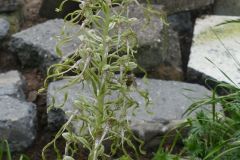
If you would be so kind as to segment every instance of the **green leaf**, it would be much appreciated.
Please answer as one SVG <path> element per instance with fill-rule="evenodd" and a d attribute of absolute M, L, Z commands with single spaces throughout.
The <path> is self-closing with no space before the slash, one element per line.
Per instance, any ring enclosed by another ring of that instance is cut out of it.
<path fill-rule="evenodd" d="M 80 143 L 81 141 L 81 144 L 83 144 L 83 146 L 89 149 L 90 151 L 91 149 L 91 147 L 89 146 L 91 146 L 88 141 L 89 140 L 87 140 L 83 137 L 77 137 L 77 139 Z"/>
<path fill-rule="evenodd" d="M 69 156 L 64 156 L 63 160 L 75 160 L 75 159 Z"/>
<path fill-rule="evenodd" d="M 30 160 L 30 158 L 25 155 L 21 155 L 20 158 L 20 160 Z"/>

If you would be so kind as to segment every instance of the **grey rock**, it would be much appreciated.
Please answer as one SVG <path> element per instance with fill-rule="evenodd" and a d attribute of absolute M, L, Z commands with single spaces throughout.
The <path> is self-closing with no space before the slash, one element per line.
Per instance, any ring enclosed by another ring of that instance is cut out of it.
<path fill-rule="evenodd" d="M 164 135 L 169 131 L 175 128 L 180 124 L 186 121 L 186 117 L 183 115 L 188 108 L 192 103 L 197 101 L 203 98 L 205 98 L 211 95 L 211 92 L 205 88 L 199 85 L 173 81 L 166 81 L 150 79 L 146 85 L 142 80 L 137 80 L 138 87 L 141 88 L 146 89 L 149 93 L 152 103 L 147 110 L 153 114 L 148 114 L 144 106 L 144 99 L 138 96 L 134 95 L 134 97 L 141 106 L 136 112 L 135 116 L 130 117 L 132 129 L 144 140 L 146 148 L 153 148 L 159 145 L 163 135 Z M 207 107 L 202 110 L 208 110 Z"/>
<path fill-rule="evenodd" d="M 159 4 L 164 6 L 164 10 L 169 14 L 171 14 L 179 12 L 193 10 L 197 10 L 208 6 L 214 3 L 214 0 L 149 0 L 154 4 Z M 146 0 L 140 0 L 140 2 L 145 3 L 146 3 Z"/>
<path fill-rule="evenodd" d="M 48 112 L 48 125 L 51 130 L 53 130 L 57 129 L 62 126 L 62 125 L 67 119 L 67 117 L 65 113 L 69 112 L 71 113 L 74 109 L 74 100 L 79 96 L 79 92 L 75 92 L 75 89 L 80 91 L 81 90 L 83 89 L 83 85 L 81 84 L 77 84 L 61 91 L 59 93 L 59 88 L 60 88 L 67 84 L 69 82 L 66 80 L 60 80 L 62 81 L 58 81 L 50 83 L 48 88 L 47 97 L 47 104 L 48 106 L 52 106 L 56 107 L 54 108 Z M 81 95 L 87 96 L 91 94 L 90 88 L 87 86 L 85 87 L 84 88 L 84 92 L 81 92 Z M 68 99 L 64 104 L 64 106 L 62 106 L 65 94 L 68 94 Z M 61 106 L 60 108 L 58 107 Z"/>
<path fill-rule="evenodd" d="M 9 12 L 17 10 L 19 6 L 20 6 L 22 1 L 20 0 L 0 0 L 0 12 Z"/>
<path fill-rule="evenodd" d="M 6 95 L 9 96 L 14 97 L 19 99 L 23 99 L 25 98 L 24 91 L 25 83 L 26 83 L 21 74 L 17 71 L 8 71 L 10 72 L 2 73 L 0 75 L 0 96 Z"/>
<path fill-rule="evenodd" d="M 214 0 L 150 0 L 150 2 L 164 6 L 164 10 L 169 14 L 172 14 L 178 12 L 184 11 L 195 10 L 203 8 L 212 4 L 213 4 Z M 55 12 L 55 9 L 58 8 L 63 0 L 43 0 L 43 2 L 40 10 L 40 14 L 42 17 L 51 18 L 57 18 L 61 17 L 62 18 L 68 14 L 66 13 L 69 13 L 76 10 L 77 9 L 79 9 L 79 4 L 81 3 L 75 2 L 70 2 L 66 3 L 63 9 L 64 10 L 59 13 Z M 139 0 L 139 2 L 146 3 L 146 0 Z"/>
<path fill-rule="evenodd" d="M 48 120 L 47 118 L 48 124 L 48 128 L 51 130 L 55 131 L 59 129 L 67 120 L 67 118 L 64 111 L 62 109 L 56 108 L 51 109 L 48 113 Z M 48 101 L 49 106 L 52 102 L 51 103 L 50 99 L 52 95 L 49 95 L 48 98 L 49 98 Z M 67 103 L 69 103 L 68 101 Z M 70 107 L 70 104 L 69 105 Z"/>
<path fill-rule="evenodd" d="M 133 116 L 131 111 L 127 112 L 129 113 L 128 118 L 131 122 L 131 127 L 146 143 L 146 148 L 150 148 L 154 146 L 158 145 L 161 139 L 160 136 L 164 135 L 168 131 L 172 129 L 185 120 L 183 114 L 190 105 L 194 102 L 202 98 L 206 98 L 208 96 L 212 93 L 200 85 L 193 84 L 189 84 L 180 82 L 172 81 L 166 81 L 149 79 L 146 85 L 141 79 L 137 79 L 137 84 L 140 89 L 146 89 L 149 93 L 152 102 L 148 108 L 145 107 L 144 99 L 137 94 L 132 92 L 131 96 L 136 99 L 140 106 L 135 112 L 135 116 Z M 58 90 L 62 87 L 67 84 L 67 80 L 60 80 L 62 81 L 53 82 L 49 85 L 48 92 L 48 105 L 52 104 L 52 97 L 55 97 L 55 106 L 58 106 L 63 103 L 65 93 L 69 94 L 68 95 L 68 99 L 62 108 L 57 110 L 62 113 L 58 115 L 56 109 L 52 115 L 50 110 L 48 116 L 48 120 L 52 128 L 55 124 L 59 125 L 54 127 L 59 127 L 60 123 L 67 119 L 70 113 L 75 112 L 76 108 L 74 108 L 74 100 L 82 96 L 92 96 L 89 85 L 84 85 L 84 89 L 82 84 L 77 84 L 68 88 Z M 64 117 L 62 117 L 60 122 L 60 116 L 64 115 L 62 110 L 66 113 Z M 148 110 L 152 114 L 147 113 Z"/>
<path fill-rule="evenodd" d="M 221 15 L 237 16 L 240 16 L 240 1 L 238 0 L 215 0 L 214 9 L 214 14 Z"/>
<path fill-rule="evenodd" d="M 0 18 L 0 40 L 4 39 L 4 37 L 5 39 L 7 35 L 10 27 L 10 25 L 8 21 L 2 18 Z"/>
<path fill-rule="evenodd" d="M 31 145 L 34 140 L 36 136 L 36 108 L 34 104 L 21 101 L 17 99 L 7 96 L 0 96 L 0 111 L 1 109 L 0 116 L 0 139 L 4 139 L 8 140 L 10 147 L 11 151 L 22 151 Z"/>
<path fill-rule="evenodd" d="M 193 29 L 193 23 L 191 17 L 191 12 L 182 12 L 168 16 L 168 22 L 175 31 L 180 32 L 192 31 Z"/>
<path fill-rule="evenodd" d="M 44 70 L 52 64 L 57 62 L 62 59 L 58 56 L 55 48 L 57 43 L 57 36 L 61 34 L 61 30 L 64 25 L 64 21 L 59 19 L 54 20 L 50 20 L 44 23 L 37 25 L 13 35 L 11 39 L 9 44 L 10 48 L 13 52 L 17 54 L 23 66 L 28 67 L 39 67 Z M 77 45 L 77 39 L 72 40 L 61 47 L 64 57 L 76 49 Z M 66 24 L 66 29 L 64 33 L 74 35 L 73 33 L 77 32 L 77 26 L 71 26 Z"/>
<path fill-rule="evenodd" d="M 181 12 L 168 16 L 168 22 L 173 29 L 175 31 L 179 34 L 178 35 L 180 43 L 181 53 L 182 63 L 182 67 L 184 74 L 185 78 L 186 77 L 187 69 L 187 67 L 189 59 L 190 51 L 192 43 L 193 33 L 194 26 L 192 18 L 191 11 L 186 11 L 188 12 Z"/>
<path fill-rule="evenodd" d="M 188 68 L 188 79 L 192 80 L 203 81 L 207 78 L 215 80 L 219 82 L 223 81 L 232 84 L 240 84 L 240 73 L 238 61 L 240 60 L 239 49 L 240 51 L 240 28 L 240 23 L 221 24 L 227 21 L 238 20 L 240 17 L 222 16 L 206 16 L 201 18 L 197 19 L 194 31 L 194 36 Z M 231 80 L 229 80 L 222 72 L 228 75 Z"/>
<path fill-rule="evenodd" d="M 165 77 L 173 77 L 176 75 L 181 75 L 182 73 L 181 66 L 182 68 L 181 53 L 178 35 L 176 31 L 173 31 L 173 29 L 164 25 L 159 16 L 154 15 L 150 15 L 150 20 L 144 15 L 144 11 L 140 6 L 136 5 L 129 5 L 129 18 L 138 18 L 138 21 L 132 25 L 132 27 L 137 36 L 138 42 L 138 51 L 135 57 L 138 64 L 142 67 L 148 72 L 154 74 L 159 74 L 154 77 L 166 79 Z M 153 8 L 161 10 L 163 6 L 159 5 L 153 5 Z M 172 72 L 163 73 L 165 68 L 171 68 Z M 170 78 L 173 79 L 182 79 L 180 78 Z M 115 8 L 116 11 L 120 9 Z M 175 75 L 170 75 L 173 74 Z"/>

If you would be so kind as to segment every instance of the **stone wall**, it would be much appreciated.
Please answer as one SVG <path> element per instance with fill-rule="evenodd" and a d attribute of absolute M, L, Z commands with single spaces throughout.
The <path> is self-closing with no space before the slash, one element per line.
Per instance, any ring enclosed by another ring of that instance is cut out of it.
<path fill-rule="evenodd" d="M 180 117 L 192 102 L 181 94 L 183 93 L 189 97 L 200 99 L 211 94 L 209 90 L 199 85 L 182 82 L 186 79 L 192 82 L 199 83 L 204 81 L 209 78 L 219 81 L 232 82 L 222 76 L 218 68 L 218 66 L 233 77 L 234 82 L 239 83 L 239 68 L 235 66 L 233 61 L 230 55 L 226 54 L 226 48 L 237 58 L 239 58 L 240 45 L 234 42 L 240 41 L 238 32 L 240 27 L 236 24 L 228 26 L 215 26 L 218 24 L 223 23 L 228 20 L 236 20 L 240 17 L 222 16 L 213 15 L 200 17 L 195 23 L 195 13 L 204 13 L 205 9 L 213 7 L 214 9 L 211 14 L 230 15 L 235 15 L 239 16 L 237 8 L 239 2 L 236 0 L 227 1 L 199 0 L 156 0 L 153 4 L 154 8 L 161 13 L 165 13 L 168 25 L 164 24 L 159 18 L 153 16 L 147 27 L 143 27 L 146 20 L 143 13 L 136 6 L 132 6 L 129 16 L 138 18 L 139 22 L 133 27 L 138 36 L 139 43 L 138 54 L 136 57 L 138 64 L 145 68 L 149 75 L 150 80 L 148 84 L 143 83 L 139 78 L 137 81 L 139 86 L 148 89 L 153 101 L 152 109 L 155 114 L 154 116 L 147 115 L 143 110 L 143 105 L 139 110 L 136 117 L 131 117 L 132 124 L 132 128 L 141 138 L 147 142 L 145 147 L 150 148 L 159 144 L 161 136 L 174 126 L 180 121 L 185 121 L 185 117 Z M 0 139 L 7 138 L 13 151 L 20 151 L 30 146 L 33 142 L 36 136 L 36 127 L 37 125 L 36 116 L 39 106 L 28 101 L 25 95 L 26 91 L 25 87 L 26 81 L 20 72 L 30 69 L 36 69 L 40 70 L 45 74 L 49 66 L 58 62 L 70 55 L 80 42 L 78 37 L 62 47 L 63 57 L 58 56 L 55 49 L 57 42 L 56 36 L 60 34 L 64 21 L 63 19 L 53 19 L 57 17 L 63 17 L 68 11 L 73 10 L 79 7 L 76 3 L 69 3 L 64 13 L 57 15 L 54 11 L 61 1 L 51 0 L 44 0 L 41 8 L 40 15 L 52 19 L 23 30 L 19 31 L 23 19 L 22 14 L 22 9 L 25 4 L 17 0 L 0 0 L 0 62 L 5 61 L 2 52 L 7 50 L 7 54 L 11 54 L 18 60 L 20 64 L 16 71 L 5 72 L 0 74 Z M 80 94 L 89 94 L 87 90 L 81 90 L 81 84 L 67 90 L 71 96 L 62 110 L 54 110 L 48 113 L 48 126 L 45 118 L 45 129 L 56 129 L 68 118 L 64 111 L 69 110 L 74 110 L 73 103 L 73 99 Z M 44 102 L 51 103 L 51 96 L 57 96 L 57 103 L 61 103 L 64 98 L 63 94 L 58 92 L 58 88 L 66 83 L 66 79 L 55 82 L 51 82 L 47 92 L 48 100 Z M 79 26 L 76 24 L 74 27 L 65 25 L 68 33 L 74 35 L 78 30 Z M 221 42 L 212 30 L 220 34 Z M 141 75 L 140 71 L 136 71 L 136 75 Z M 76 92 L 77 89 L 82 91 L 80 93 Z M 184 88 L 189 90 L 189 92 L 184 91 Z M 207 61 L 205 57 L 211 59 Z"/>

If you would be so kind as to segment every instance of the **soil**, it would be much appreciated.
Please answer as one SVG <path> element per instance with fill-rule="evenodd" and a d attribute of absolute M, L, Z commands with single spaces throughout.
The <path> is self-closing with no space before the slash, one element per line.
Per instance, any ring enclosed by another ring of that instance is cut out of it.
<path fill-rule="evenodd" d="M 10 70 L 15 70 L 19 68 L 20 67 L 19 63 L 20 65 L 19 61 L 16 56 L 15 56 L 4 49 L 2 48 L 0 48 L 0 73 L 3 72 Z"/>

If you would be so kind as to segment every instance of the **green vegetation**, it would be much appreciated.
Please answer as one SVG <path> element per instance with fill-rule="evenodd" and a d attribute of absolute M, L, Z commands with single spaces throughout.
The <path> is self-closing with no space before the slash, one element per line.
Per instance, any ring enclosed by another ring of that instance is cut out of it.
<path fill-rule="evenodd" d="M 45 160 L 44 152 L 49 146 L 53 145 L 57 153 L 59 160 L 73 160 L 79 149 L 79 145 L 88 150 L 88 160 L 106 159 L 112 157 L 123 159 L 138 159 L 139 153 L 144 153 L 141 149 L 143 142 L 133 135 L 126 118 L 129 109 L 138 107 L 138 103 L 130 96 L 130 92 L 137 92 L 141 95 L 146 98 L 146 104 L 149 102 L 147 93 L 138 89 L 133 85 L 127 83 L 131 75 L 131 71 L 137 67 L 137 65 L 133 56 L 136 52 L 137 41 L 136 36 L 130 26 L 137 20 L 129 17 L 122 13 L 128 13 L 128 5 L 135 3 L 139 5 L 137 1 L 133 0 L 112 1 L 106 0 L 95 0 L 80 3 L 80 10 L 67 14 L 68 23 L 78 23 L 82 21 L 78 36 L 81 38 L 81 44 L 72 55 L 59 64 L 53 65 L 49 70 L 45 85 L 50 80 L 69 79 L 69 83 L 64 88 L 72 85 L 76 83 L 82 83 L 91 87 L 93 97 L 81 97 L 75 100 L 75 104 L 76 112 L 72 114 L 67 122 L 60 130 L 53 141 L 44 148 L 42 156 Z M 191 105 L 186 112 L 186 116 L 199 108 L 206 105 L 211 106 L 211 112 L 202 111 L 198 112 L 195 117 L 191 118 L 179 128 L 175 130 L 175 137 L 172 142 L 171 147 L 165 147 L 164 143 L 168 136 L 163 137 L 162 144 L 152 160 L 177 160 L 181 157 L 186 157 L 190 159 L 216 160 L 221 159 L 225 160 L 240 159 L 240 120 L 239 103 L 240 87 L 226 84 L 221 84 L 214 87 L 212 96 L 208 99 L 204 99 Z M 56 141 L 62 135 L 66 141 L 66 146 L 63 155 L 57 150 Z M 235 22 L 232 24 L 223 24 L 229 31 L 229 36 L 238 32 L 239 24 Z M 60 48 L 62 44 L 72 38 L 62 33 L 62 40 L 57 47 L 58 55 L 62 55 Z M 228 95 L 218 96 L 216 92 L 218 88 L 223 88 L 228 91 Z M 71 124 L 80 122 L 82 127 L 74 132 Z M 111 142 L 111 150 L 107 152 L 104 145 L 107 142 Z M 184 145 L 180 147 L 180 152 L 174 151 L 179 141 Z M 189 130 L 188 136 L 181 135 L 181 130 Z M 221 31 L 222 26 L 218 26 L 214 32 L 216 34 Z M 112 10 L 112 6 L 118 6 L 120 9 L 114 12 Z M 109 96 L 115 93 L 117 96 L 110 100 Z M 138 149 L 133 141 L 137 141 L 140 144 Z M 66 0 L 57 11 L 61 11 Z M 223 111 L 219 111 L 218 106 L 222 106 Z M 141 8 L 148 11 L 152 8 Z M 95 30 L 89 29 L 95 25 Z M 209 33 L 203 34 L 209 38 Z M 119 72 L 119 76 L 114 75 Z"/>
<path fill-rule="evenodd" d="M 180 140 L 183 144 L 183 149 L 181 149 L 180 153 L 176 153 L 174 157 L 172 154 L 172 148 L 170 151 L 165 149 L 165 151 L 161 145 L 158 152 L 153 160 L 157 159 L 166 160 L 173 160 L 177 159 L 181 157 L 186 157 L 192 160 L 200 159 L 205 160 L 233 160 L 240 159 L 240 89 L 239 85 L 235 83 L 220 69 L 219 70 L 232 84 L 221 83 L 217 85 L 212 90 L 212 97 L 193 103 L 186 112 L 186 115 L 188 115 L 195 111 L 199 109 L 203 109 L 207 106 L 211 107 L 210 111 L 198 111 L 193 118 L 189 118 L 187 123 L 183 124 L 184 128 L 188 128 L 189 132 L 186 138 L 181 138 Z M 235 21 L 230 21 L 220 25 L 230 25 L 234 22 L 234 25 L 239 25 L 240 20 Z M 217 93 L 218 90 L 224 91 L 225 94 L 219 96 Z M 237 59 L 234 60 L 240 69 L 240 66 Z M 218 34 L 219 33 L 211 32 L 215 34 L 215 39 Z M 171 148 L 175 147 L 175 143 L 173 143 Z M 179 127 L 179 129 L 184 129 L 181 127 Z M 175 137 L 179 137 L 178 135 Z"/>
<path fill-rule="evenodd" d="M 0 160 L 12 160 L 12 156 L 11 154 L 9 145 L 7 141 L 5 140 L 6 141 L 2 141 L 0 144 Z M 20 160 L 29 160 L 29 158 L 25 155 L 21 155 L 19 159 Z"/>
<path fill-rule="evenodd" d="M 212 106 L 211 112 L 199 111 L 194 118 L 189 118 L 187 123 L 185 127 L 189 128 L 189 132 L 187 138 L 182 138 L 181 141 L 183 142 L 184 146 L 179 156 L 185 156 L 191 159 L 216 160 L 234 160 L 240 158 L 240 131 L 240 110 L 239 106 L 240 102 L 240 88 L 235 87 L 227 84 L 219 84 L 213 91 L 212 97 L 208 99 L 204 99 L 200 101 L 195 103 L 189 107 L 188 114 L 203 106 Z M 165 159 L 175 160 L 177 158 L 169 158 L 171 152 L 168 151 L 164 152 L 161 150 L 155 155 L 155 159 L 161 156 L 166 155 L 169 157 Z M 218 87 L 220 87 L 228 90 L 229 94 L 222 96 L 217 96 L 216 91 Z M 223 111 L 217 111 L 216 107 L 220 107 L 221 106 L 223 107 Z"/>
<path fill-rule="evenodd" d="M 65 88 L 73 85 L 77 83 L 82 83 L 91 88 L 92 93 L 92 97 L 80 97 L 74 101 L 75 112 L 70 115 L 68 121 L 64 124 L 55 137 L 43 150 L 41 159 L 46 160 L 45 152 L 49 147 L 53 146 L 56 152 L 58 160 L 74 160 L 80 149 L 87 150 L 89 160 L 108 159 L 114 157 L 123 160 L 139 159 L 139 154 L 144 154 L 142 149 L 143 142 L 134 135 L 129 126 L 129 121 L 127 118 L 128 112 L 135 109 L 139 106 L 138 102 L 129 95 L 133 92 L 137 92 L 146 99 L 146 107 L 149 102 L 148 93 L 134 86 L 134 78 L 131 73 L 137 66 L 133 55 L 136 53 L 137 41 L 136 36 L 131 27 L 136 20 L 128 17 L 124 13 L 128 13 L 128 5 L 135 3 L 139 5 L 136 0 L 91 0 L 82 2 L 81 0 L 80 9 L 68 14 L 66 18 L 68 23 L 73 24 L 80 23 L 79 32 L 74 35 L 68 35 L 63 32 L 61 36 L 61 40 L 57 46 L 58 55 L 62 55 L 60 48 L 68 41 L 75 37 L 79 37 L 81 43 L 72 55 L 68 57 L 63 61 L 50 67 L 48 71 L 48 76 L 45 82 L 45 88 L 51 80 L 69 79 L 69 83 L 61 88 Z M 203 160 L 235 160 L 240 159 L 240 89 L 238 85 L 234 86 L 227 84 L 218 84 L 212 91 L 212 96 L 192 104 L 186 112 L 186 116 L 200 108 L 207 105 L 211 108 L 209 112 L 204 111 L 200 111 L 186 122 L 174 130 L 175 137 L 170 133 L 163 137 L 160 147 L 154 156 L 153 160 L 179 160 L 185 157 L 190 160 L 202 159 Z M 7 160 L 12 160 L 11 154 L 6 140 L 0 146 L 0 160 L 7 157 Z M 64 151 L 59 151 L 56 142 L 62 136 L 66 142 Z M 218 96 L 216 91 L 220 88 L 227 91 L 226 95 Z M 165 143 L 170 136 L 172 140 L 172 144 L 166 148 Z M 112 6 L 117 6 L 120 8 L 118 12 L 112 12 Z M 57 11 L 61 11 L 64 5 L 69 0 L 65 0 Z M 189 131 L 187 137 L 181 134 L 185 129 Z M 110 151 L 105 150 L 106 143 L 110 143 Z M 74 130 L 74 124 L 81 124 L 81 127 Z M 22 155 L 19 160 L 29 160 L 26 156 Z M 141 8 L 148 12 L 152 8 Z M 91 26 L 96 26 L 95 30 L 91 30 Z M 183 146 L 178 146 L 179 140 Z M 53 107 L 58 107 L 53 104 L 49 109 Z M 220 105 L 223 110 L 217 109 Z M 232 30 L 231 34 L 236 33 Z"/>
<path fill-rule="evenodd" d="M 65 88 L 77 83 L 82 83 L 91 89 L 92 97 L 80 97 L 74 101 L 75 112 L 70 115 L 68 120 L 59 131 L 56 135 L 55 139 L 51 142 L 43 149 L 42 158 L 45 160 L 45 151 L 53 144 L 59 160 L 68 160 L 73 159 L 79 150 L 80 146 L 87 150 L 89 160 L 106 159 L 110 157 L 116 156 L 116 158 L 129 159 L 138 159 L 139 154 L 145 153 L 141 149 L 143 142 L 134 135 L 129 126 L 128 112 L 138 108 L 139 104 L 131 97 L 130 93 L 136 92 L 146 99 L 146 106 L 149 102 L 148 93 L 137 88 L 133 85 L 134 77 L 131 73 L 137 66 L 134 57 L 136 51 L 137 41 L 136 36 L 131 26 L 137 19 L 128 17 L 128 6 L 133 3 L 142 6 L 135 0 L 124 0 L 120 1 L 116 0 L 95 0 L 93 1 L 82 1 L 80 5 L 80 9 L 68 14 L 65 18 L 69 20 L 65 23 L 75 24 L 81 22 L 79 29 L 79 33 L 75 35 L 69 35 L 62 33 L 62 39 L 57 46 L 57 50 L 60 56 L 62 55 L 60 48 L 69 40 L 76 36 L 81 40 L 81 44 L 76 49 L 74 53 L 68 57 L 61 63 L 51 66 L 48 71 L 48 76 L 45 82 L 46 86 L 49 80 L 68 79 L 69 83 L 61 87 Z M 66 143 L 65 150 L 63 154 L 57 149 L 56 142 L 59 137 L 64 137 Z M 81 123 L 81 127 L 75 130 L 72 125 Z M 110 143 L 110 151 L 106 151 L 105 144 Z M 66 1 L 65 0 L 57 11 L 61 11 Z M 112 6 L 119 7 L 117 11 L 113 12 Z M 154 12 L 149 8 L 141 8 L 144 10 Z M 93 25 L 95 29 L 91 29 Z"/>

